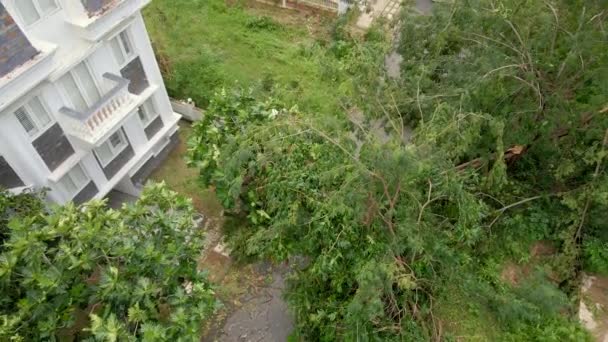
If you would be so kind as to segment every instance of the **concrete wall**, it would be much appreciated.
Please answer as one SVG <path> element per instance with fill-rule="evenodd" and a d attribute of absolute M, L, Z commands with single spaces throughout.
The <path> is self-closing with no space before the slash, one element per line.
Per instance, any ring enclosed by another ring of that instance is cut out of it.
<path fill-rule="evenodd" d="M 39 52 L 34 48 L 25 35 L 17 25 L 12 17 L 3 5 L 0 2 L 0 78 L 6 75 L 19 66 L 31 59 Z"/>
<path fill-rule="evenodd" d="M 196 107 L 194 102 L 190 99 L 186 102 L 179 101 L 171 98 L 171 105 L 174 112 L 179 114 L 183 116 L 183 118 L 187 120 L 192 122 L 199 121 L 203 119 L 203 114 L 202 110 Z"/>

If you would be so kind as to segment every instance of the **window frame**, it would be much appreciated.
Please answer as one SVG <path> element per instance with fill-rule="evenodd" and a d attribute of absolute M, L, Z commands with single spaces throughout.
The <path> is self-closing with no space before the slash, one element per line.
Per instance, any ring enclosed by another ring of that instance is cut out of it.
<path fill-rule="evenodd" d="M 45 13 L 40 6 L 39 0 L 15 0 L 15 6 L 17 13 L 18 11 L 19 16 L 25 27 L 30 27 L 35 25 L 54 14 L 62 8 L 60 2 L 57 0 L 51 0 L 55 6 L 55 8 Z M 38 17 L 34 22 L 28 23 L 26 21 L 20 7 L 17 4 L 18 1 L 31 1 L 32 5 L 37 13 Z"/>
<path fill-rule="evenodd" d="M 139 106 L 137 110 L 139 119 L 142 124 L 145 130 L 160 114 L 156 109 L 156 106 L 152 98 L 149 98 L 149 99 L 145 101 Z M 144 122 L 141 118 L 140 113 L 140 109 L 143 109 L 144 114 L 148 119 L 148 120 Z"/>
<path fill-rule="evenodd" d="M 64 194 L 71 200 L 81 192 L 92 180 L 90 176 L 83 165 L 79 162 L 76 164 L 57 181 L 57 183 Z M 72 175 L 71 174 L 73 170 L 78 167 L 79 167 L 85 177 L 85 181 L 81 185 L 77 185 Z M 66 177 L 69 177 L 71 182 L 73 183 L 76 189 L 74 193 L 70 193 L 70 192 L 64 184 L 63 181 Z"/>
<path fill-rule="evenodd" d="M 119 67 L 119 70 L 123 68 L 136 58 L 138 55 L 135 50 L 131 33 L 130 26 L 128 26 L 113 36 L 108 40 L 109 46 L 114 59 Z M 117 41 L 118 46 L 121 52 L 122 56 L 124 60 L 122 63 L 118 60 L 114 49 L 112 45 L 114 41 Z M 121 35 L 125 34 L 124 37 L 130 46 L 131 52 L 127 54 Z"/>
<path fill-rule="evenodd" d="M 20 104 L 12 111 L 13 115 L 25 133 L 31 141 L 35 140 L 43 134 L 51 127 L 55 124 L 56 120 L 51 114 L 51 112 L 40 94 L 36 94 L 26 100 Z M 49 119 L 48 123 L 44 125 L 40 124 L 39 119 L 36 115 L 32 114 L 35 112 L 31 109 L 30 102 L 37 98 L 43 110 Z M 26 129 L 18 118 L 16 113 L 21 109 L 24 109 L 24 112 L 28 117 L 31 123 L 35 126 L 36 132 L 32 134 L 26 130 Z"/>
<path fill-rule="evenodd" d="M 123 129 L 119 128 L 118 130 L 109 135 L 107 139 L 101 144 L 97 147 L 94 148 L 94 152 L 97 159 L 102 167 L 103 168 L 107 167 L 113 160 L 129 146 L 129 142 L 126 137 L 126 135 Z M 101 158 L 98 152 L 98 148 L 102 147 L 102 146 L 106 145 L 112 154 L 111 158 L 106 161 Z M 112 146 L 111 139 L 115 134 L 119 134 L 122 141 L 122 145 L 118 147 Z"/>
<path fill-rule="evenodd" d="M 91 77 L 100 99 L 103 98 L 102 92 L 98 82 L 87 60 L 86 59 L 74 64 L 71 69 L 58 78 L 56 83 L 62 94 L 67 103 L 71 104 L 73 109 L 76 107 L 67 91 L 61 83 L 60 80 L 69 74 L 72 77 L 81 96 L 84 100 L 88 108 L 90 108 L 99 100 L 92 101 L 83 89 L 84 89 L 83 82 L 76 73 L 75 70 L 81 63 L 83 65 Z"/>

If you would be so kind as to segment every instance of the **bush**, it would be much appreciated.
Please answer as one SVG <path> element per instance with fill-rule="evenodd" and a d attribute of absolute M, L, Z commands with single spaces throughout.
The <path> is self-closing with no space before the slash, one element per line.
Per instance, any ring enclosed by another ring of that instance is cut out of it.
<path fill-rule="evenodd" d="M 584 246 L 584 257 L 585 269 L 590 272 L 603 274 L 608 276 L 608 243 L 601 240 L 597 238 L 590 238 L 585 241 Z"/>
<path fill-rule="evenodd" d="M 21 211 L 28 214 L 12 216 L 0 259 L 0 340 L 79 340 L 92 336 L 99 340 L 167 340 L 176 339 L 195 340 L 200 337 L 201 323 L 217 308 L 213 293 L 204 273 L 197 271 L 197 259 L 202 248 L 203 239 L 201 230 L 193 224 L 191 202 L 160 185 L 154 185 L 145 189 L 137 203 L 125 206 L 120 210 L 108 210 L 103 202 L 95 201 L 80 207 L 70 204 L 41 212 L 41 200 L 29 195 L 29 209 Z M 23 201 L 4 192 L 0 196 L 0 203 L 9 203 L 2 207 L 4 212 L 9 212 Z"/>
<path fill-rule="evenodd" d="M 195 57 L 184 56 L 178 60 L 173 62 L 169 75 L 165 75 L 165 80 L 168 91 L 172 97 L 181 99 L 192 98 L 196 103 L 198 107 L 206 107 L 217 88 L 222 85 L 224 81 L 224 77 L 217 66 L 218 61 L 217 57 L 205 48 L 200 48 Z"/>
<path fill-rule="evenodd" d="M 245 25 L 249 29 L 259 31 L 274 31 L 280 29 L 281 25 L 273 20 L 273 19 L 267 16 L 259 16 L 253 17 L 248 19 Z"/>

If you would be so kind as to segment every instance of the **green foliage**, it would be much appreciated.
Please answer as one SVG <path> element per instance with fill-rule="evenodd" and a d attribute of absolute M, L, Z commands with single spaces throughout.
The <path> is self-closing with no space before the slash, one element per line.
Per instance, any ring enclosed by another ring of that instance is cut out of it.
<path fill-rule="evenodd" d="M 593 238 L 585 241 L 584 247 L 585 267 L 588 271 L 601 274 L 606 275 L 608 274 L 608 243 L 602 241 L 596 238 Z"/>
<path fill-rule="evenodd" d="M 267 16 L 259 16 L 257 17 L 249 18 L 246 23 L 246 27 L 253 30 L 261 30 L 272 31 L 277 30 L 281 28 L 281 26 L 271 18 Z"/>
<path fill-rule="evenodd" d="M 261 101 L 243 91 L 217 93 L 204 121 L 196 124 L 189 151 L 191 164 L 199 167 L 203 182 L 214 185 L 226 209 L 248 222 L 231 239 L 236 255 L 288 260 L 294 256 L 305 260 L 290 278 L 287 297 L 297 317 L 298 333 L 308 340 L 421 340 L 453 338 L 455 329 L 445 331 L 436 311 L 451 312 L 449 297 L 470 298 L 470 317 L 486 322 L 472 327 L 489 326 L 493 331 L 486 334 L 501 340 L 584 340 L 589 337 L 568 313 L 573 313 L 581 255 L 587 255 L 587 268 L 605 264 L 603 252 L 608 192 L 605 160 L 608 142 L 605 94 L 608 89 L 606 18 L 600 1 L 580 2 L 502 1 L 470 0 L 435 5 L 433 16 L 404 15 L 399 49 L 404 58 L 401 80 L 387 80 L 382 69 L 386 43 L 376 29 L 361 40 L 353 39 L 341 22 L 336 28 L 333 41 L 324 48 L 340 62 L 327 64 L 324 75 L 339 82 L 338 98 L 345 113 L 303 112 L 286 101 Z M 413 141 L 408 143 L 407 123 L 415 126 Z M 546 252 L 533 251 L 539 240 Z"/>
<path fill-rule="evenodd" d="M 311 111 L 336 112 L 341 108 L 336 100 L 339 94 L 336 90 L 340 88 L 340 80 L 325 76 L 326 67 L 332 69 L 341 67 L 339 61 L 319 46 L 326 38 L 330 20 L 318 16 L 303 20 L 299 14 L 272 8 L 249 10 L 237 5 L 229 5 L 223 0 L 198 1 L 194 0 L 155 0 L 144 11 L 145 20 L 171 96 L 182 98 L 192 98 L 200 108 L 206 108 L 214 93 L 220 91 L 223 87 L 232 88 L 236 83 L 246 88 L 251 87 L 264 94 L 280 98 L 291 106 L 296 104 Z M 267 76 L 286 86 L 258 88 L 259 81 Z"/>
<path fill-rule="evenodd" d="M 195 99 L 200 106 L 206 106 L 209 100 L 212 96 L 215 88 L 220 86 L 224 81 L 224 76 L 218 66 L 219 58 L 210 52 L 208 48 L 202 46 L 197 49 L 196 55 L 188 56 L 183 56 L 180 58 L 172 60 L 169 71 L 165 74 L 166 86 L 173 97 L 184 99 L 191 98 Z M 205 87 L 197 86 L 204 83 Z"/>
<path fill-rule="evenodd" d="M 8 234 L 0 258 L 0 290 L 3 294 L 0 304 L 0 340 L 55 340 L 69 338 L 105 341 L 177 339 L 183 341 L 199 340 L 201 324 L 216 308 L 213 290 L 208 283 L 204 273 L 197 271 L 197 258 L 202 247 L 202 233 L 193 223 L 191 202 L 160 185 L 146 187 L 138 202 L 124 206 L 119 211 L 106 209 L 104 202 L 94 201 L 80 207 L 70 204 L 44 211 L 41 200 L 31 195 L 12 196 L 6 193 L 0 195 L 4 212 L 19 211 L 18 215 L 11 214 Z"/>
<path fill-rule="evenodd" d="M 351 154 L 354 145 L 340 120 L 316 120 L 304 117 L 294 109 L 287 110 L 275 101 L 259 102 L 243 91 L 218 93 L 204 121 L 196 124 L 190 144 L 191 162 L 199 164 L 203 181 L 213 184 L 227 209 L 235 213 L 246 213 L 250 225 L 233 236 L 234 253 L 245 257 L 260 256 L 283 260 L 292 255 L 300 255 L 308 260 L 308 266 L 292 274 L 288 298 L 296 312 L 300 332 L 308 338 L 325 340 L 365 338 L 392 338 L 427 339 L 435 334 L 429 321 L 433 306 L 430 294 L 438 290 L 444 282 L 457 281 L 475 256 L 474 249 L 483 246 L 481 225 L 485 217 L 492 218 L 492 209 L 471 192 L 483 185 L 468 173 L 458 173 L 436 158 L 422 158 L 410 149 L 390 149 L 401 144 L 396 140 L 383 145 L 370 138 L 357 155 Z M 508 293 L 493 294 L 500 270 L 493 270 L 490 283 L 478 278 L 465 291 L 483 294 L 480 299 L 503 325 L 506 336 L 524 327 L 559 318 L 556 314 L 568 305 L 565 294 L 543 278 Z M 542 227 L 536 237 L 545 237 Z M 417 315 L 407 317 L 408 311 Z"/>
<path fill-rule="evenodd" d="M 551 320 L 546 320 L 540 325 L 523 325 L 519 327 L 519 330 L 507 333 L 504 337 L 504 341 L 510 341 L 514 342 L 523 340 L 527 341 L 542 342 L 579 341 L 591 342 L 593 339 L 586 330 L 575 321 L 571 321 L 563 319 L 549 319 Z"/>
<path fill-rule="evenodd" d="M 0 189 L 0 252 L 2 252 L 4 248 L 4 242 L 10 235 L 10 231 L 8 224 L 10 220 L 16 217 L 25 217 L 35 215 L 39 213 L 44 213 L 45 208 L 43 203 L 40 199 L 44 197 L 44 193 L 37 193 L 39 194 L 24 192 L 24 193 L 12 196 L 6 191 Z"/>

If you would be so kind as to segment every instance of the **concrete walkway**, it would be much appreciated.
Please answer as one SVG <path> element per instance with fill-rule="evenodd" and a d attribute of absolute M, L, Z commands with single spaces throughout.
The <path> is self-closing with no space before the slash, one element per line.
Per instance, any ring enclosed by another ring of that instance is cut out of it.
<path fill-rule="evenodd" d="M 293 320 L 290 315 L 286 304 L 281 297 L 285 286 L 282 272 L 276 272 L 271 273 L 273 281 L 268 287 L 258 289 L 257 292 L 249 293 L 241 298 L 243 306 L 232 314 L 226 321 L 223 331 L 218 340 L 221 341 L 249 341 L 253 342 L 262 341 L 286 341 L 293 330 Z"/>
<path fill-rule="evenodd" d="M 384 17 L 390 20 L 396 15 L 397 15 L 401 4 L 401 0 L 370 0 L 371 6 L 371 11 L 367 12 L 366 8 L 362 8 L 362 13 L 357 21 L 356 26 L 362 29 L 366 30 L 372 25 L 373 21 L 377 18 Z"/>
<path fill-rule="evenodd" d="M 367 30 L 376 18 L 384 18 L 391 20 L 398 16 L 402 5 L 402 0 L 370 0 L 371 8 L 371 12 L 366 10 L 370 8 L 361 8 L 362 13 L 357 20 L 356 26 L 362 29 Z M 431 13 L 433 0 L 416 0 L 415 2 L 414 9 L 422 15 L 428 15 Z"/>
<path fill-rule="evenodd" d="M 243 293 L 237 295 L 228 302 L 228 315 L 212 326 L 202 340 L 210 342 L 236 342 L 287 341 L 294 328 L 294 321 L 282 296 L 285 285 L 285 277 L 290 268 L 286 266 L 274 266 L 268 263 L 260 263 L 253 266 L 253 272 L 243 285 L 247 285 L 247 290 Z M 214 251 L 209 254 L 214 263 L 221 263 L 227 273 L 231 263 L 230 257 Z M 206 260 L 206 265 L 211 268 L 217 276 L 217 266 L 210 266 L 210 260 Z M 219 281 L 219 286 L 230 286 L 228 282 Z"/>

